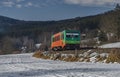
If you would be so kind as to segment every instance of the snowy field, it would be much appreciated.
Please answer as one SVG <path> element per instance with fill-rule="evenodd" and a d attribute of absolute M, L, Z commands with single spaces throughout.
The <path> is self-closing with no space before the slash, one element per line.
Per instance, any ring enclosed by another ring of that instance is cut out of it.
<path fill-rule="evenodd" d="M 120 48 L 120 42 L 116 42 L 117 43 L 115 43 L 106 44 L 98 47 L 102 48 Z"/>
<path fill-rule="evenodd" d="M 71 62 L 55 61 L 39 59 L 32 57 L 32 53 L 30 54 L 26 54 L 10 55 L 1 55 L 0 58 L 0 77 L 120 77 L 120 64 L 114 63 L 116 64 L 111 64 L 97 63 L 93 63 L 77 62 Z"/>

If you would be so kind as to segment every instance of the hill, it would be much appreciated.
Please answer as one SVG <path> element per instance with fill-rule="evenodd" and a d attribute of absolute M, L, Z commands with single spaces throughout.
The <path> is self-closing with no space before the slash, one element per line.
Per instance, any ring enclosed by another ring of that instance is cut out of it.
<path fill-rule="evenodd" d="M 13 19 L 8 17 L 2 16 L 0 16 L 0 26 L 10 26 L 8 25 L 18 24 L 16 23 L 20 21 L 21 20 Z"/>
<path fill-rule="evenodd" d="M 51 35 L 57 32 L 62 31 L 67 29 L 71 29 L 78 30 L 82 33 L 80 34 L 84 34 L 86 35 L 85 37 L 81 37 L 81 39 L 90 39 L 97 38 L 97 41 L 99 41 L 102 43 L 107 42 L 111 42 L 120 41 L 120 11 L 119 9 L 115 9 L 104 13 L 92 16 L 82 17 L 78 17 L 71 19 L 62 20 L 58 21 L 23 21 L 10 18 L 2 16 L 0 16 L 0 42 L 1 40 L 0 44 L 1 46 L 0 50 L 6 51 L 7 50 L 11 51 L 16 50 L 23 46 L 27 46 L 29 50 L 33 49 L 34 44 L 37 43 L 43 43 L 49 45 L 50 45 L 50 39 Z M 95 41 L 91 41 L 93 42 L 88 44 L 96 44 L 96 42 Z M 7 45 L 7 49 L 6 47 Z"/>

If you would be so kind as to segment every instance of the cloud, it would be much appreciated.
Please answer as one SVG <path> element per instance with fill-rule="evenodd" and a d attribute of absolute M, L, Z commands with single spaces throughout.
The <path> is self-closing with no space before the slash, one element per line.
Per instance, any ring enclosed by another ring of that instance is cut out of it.
<path fill-rule="evenodd" d="M 40 7 L 40 5 L 36 3 L 28 2 L 25 4 L 25 7 Z"/>
<path fill-rule="evenodd" d="M 22 2 L 26 0 L 24 0 L 16 0 L 16 2 L 19 2 L 17 3 Z"/>
<path fill-rule="evenodd" d="M 3 5 L 7 7 L 12 7 L 15 3 L 11 1 L 6 1 L 1 3 L 3 4 Z"/>
<path fill-rule="evenodd" d="M 32 2 L 29 2 L 25 5 L 26 7 L 33 6 L 33 3 Z"/>
<path fill-rule="evenodd" d="M 94 5 L 98 6 L 107 5 L 113 5 L 117 3 L 120 3 L 120 0 L 64 0 L 65 3 L 70 4 L 85 5 L 83 6 Z"/>
<path fill-rule="evenodd" d="M 56 5 L 61 3 L 63 1 L 61 0 L 51 0 L 53 1 L 49 0 L 45 0 L 45 3 L 49 5 Z"/>
<path fill-rule="evenodd" d="M 21 8 L 22 6 L 23 5 L 19 3 L 25 1 L 23 0 L 2 0 L 0 3 L 3 5 L 1 6 L 8 7 L 14 7 Z"/>
<path fill-rule="evenodd" d="M 29 8 L 34 7 L 40 8 L 45 7 L 54 6 L 55 4 L 55 6 L 59 4 L 64 3 L 64 0 L 0 0 L 0 6 L 5 7 L 18 8 L 24 8 L 31 7 Z"/>
<path fill-rule="evenodd" d="M 14 7 L 18 8 L 27 7 L 40 7 L 38 6 L 42 3 L 37 2 L 40 0 L 35 1 L 29 0 L 1 0 L 0 3 L 1 6 L 4 7 L 10 7 L 8 8 L 12 7 L 10 8 Z M 31 2 L 30 3 L 30 1 L 31 1 Z"/>
<path fill-rule="evenodd" d="M 21 8 L 23 6 L 21 4 L 17 4 L 16 6 L 17 8 Z"/>

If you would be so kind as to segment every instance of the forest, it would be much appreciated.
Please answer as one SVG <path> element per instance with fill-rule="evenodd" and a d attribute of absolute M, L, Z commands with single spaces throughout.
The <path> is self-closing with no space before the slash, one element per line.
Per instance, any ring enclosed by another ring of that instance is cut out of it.
<path fill-rule="evenodd" d="M 96 15 L 83 17 L 78 17 L 70 19 L 55 21 L 28 21 L 13 19 L 8 17 L 0 16 L 0 54 L 4 54 L 15 53 L 20 52 L 22 47 L 27 47 L 27 50 L 23 52 L 33 52 L 35 48 L 35 44 L 37 44 L 41 43 L 48 46 L 48 47 L 50 46 L 51 36 L 52 35 L 58 32 L 65 30 L 79 30 L 81 34 L 81 40 L 85 40 L 97 38 L 97 42 L 99 39 L 100 43 L 100 44 L 110 42 L 115 42 L 120 41 L 120 7 L 119 5 L 115 5 L 117 6 L 112 10 Z M 89 42 L 89 44 L 93 44 L 96 45 L 96 43 L 93 39 L 93 41 Z"/>

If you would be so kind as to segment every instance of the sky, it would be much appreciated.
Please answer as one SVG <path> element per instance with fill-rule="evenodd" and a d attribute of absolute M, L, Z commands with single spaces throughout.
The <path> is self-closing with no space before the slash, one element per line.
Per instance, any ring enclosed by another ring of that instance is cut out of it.
<path fill-rule="evenodd" d="M 0 14 L 1 16 L 5 16 L 16 19 L 30 21 L 43 21 L 56 20 L 71 19 L 69 18 L 82 17 L 92 15 L 94 15 L 106 12 L 107 11 L 114 9 L 115 5 L 118 3 L 120 3 L 120 0 L 0 0 Z"/>

